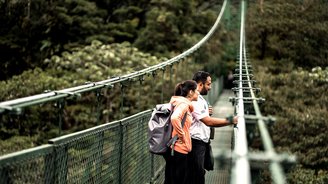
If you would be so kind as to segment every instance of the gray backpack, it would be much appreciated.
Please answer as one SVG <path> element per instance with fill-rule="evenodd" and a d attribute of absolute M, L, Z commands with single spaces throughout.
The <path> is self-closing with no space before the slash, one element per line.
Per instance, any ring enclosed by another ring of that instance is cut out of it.
<path fill-rule="evenodd" d="M 169 147 L 172 146 L 172 149 L 178 137 L 176 134 L 172 139 L 172 132 L 173 128 L 171 122 L 171 116 L 173 112 L 174 107 L 171 103 L 167 103 L 165 104 L 157 104 L 152 113 L 152 115 L 148 123 L 148 137 L 149 151 L 154 154 L 163 155 L 167 152 Z M 183 127 L 185 122 L 187 113 L 186 112 L 181 123 L 182 127 Z M 173 149 L 172 150 L 172 156 L 173 154 Z"/>

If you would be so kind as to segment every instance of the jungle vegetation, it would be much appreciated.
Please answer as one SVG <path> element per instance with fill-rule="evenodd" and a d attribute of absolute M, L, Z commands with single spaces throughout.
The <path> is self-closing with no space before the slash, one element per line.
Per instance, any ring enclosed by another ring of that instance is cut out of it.
<path fill-rule="evenodd" d="M 326 35 L 328 31 L 328 1 L 312 0 L 297 1 L 291 0 L 278 0 L 272 1 L 264 0 L 262 4 L 251 3 L 248 8 L 247 27 L 247 35 L 249 50 L 253 63 L 256 68 L 254 73 L 261 89 L 261 94 L 266 100 L 261 109 L 265 114 L 271 114 L 277 118 L 276 124 L 271 127 L 271 133 L 276 149 L 280 151 L 296 154 L 298 158 L 298 163 L 290 172 L 287 180 L 291 183 L 328 183 L 328 149 L 327 144 L 328 138 L 327 134 L 328 126 L 328 38 Z M 264 177 L 262 177 L 258 183 L 269 183 Z M 254 147 L 259 147 L 259 145 L 254 145 Z M 267 176 L 265 172 L 262 175 Z"/>
<path fill-rule="evenodd" d="M 3 101 L 81 85 L 127 74 L 157 64 L 181 53 L 195 44 L 207 33 L 214 23 L 221 6 L 217 1 L 194 1 L 190 3 L 184 0 L 175 2 L 153 1 L 117 1 L 99 0 L 95 1 L 85 0 L 33 1 L 12 1 L 1 2 L 1 10 L 5 16 L 0 18 L 3 23 L 8 25 L 1 29 L 0 45 L 4 50 L 1 60 L 2 74 L 0 100 Z M 173 82 L 169 77 L 170 68 L 166 70 L 166 78 L 161 82 L 162 72 L 146 77 L 140 87 L 138 82 L 123 84 L 126 88 L 124 94 L 124 108 L 121 110 L 121 88 L 119 84 L 112 88 L 101 91 L 101 98 L 96 92 L 87 94 L 81 98 L 68 99 L 63 105 L 65 117 L 60 126 L 58 122 L 59 116 L 58 109 L 60 105 L 55 102 L 27 108 L 17 114 L 9 113 L 1 117 L 3 123 L 0 124 L 1 149 L 0 153 L 3 154 L 45 143 L 50 138 L 88 128 L 103 123 L 112 121 L 151 108 L 155 104 L 160 102 L 162 89 L 166 89 L 164 93 L 167 100 L 172 94 L 175 83 L 192 77 L 193 72 L 206 67 L 217 75 L 227 70 L 216 65 L 218 61 L 224 65 L 228 65 L 219 59 L 224 51 L 218 37 L 227 40 L 232 39 L 225 30 L 213 35 L 218 39 L 212 39 L 197 52 L 195 56 L 172 68 Z M 142 93 L 153 95 L 152 99 Z M 234 57 L 233 53 L 224 57 Z"/>
<path fill-rule="evenodd" d="M 0 0 L 0 24 L 0 53 L 0 101 L 8 100 L 44 92 L 46 90 L 57 90 L 128 73 L 161 62 L 186 50 L 202 38 L 213 24 L 223 1 L 179 0 L 173 1 L 151 0 L 37 0 Z M 270 130 L 276 149 L 280 152 L 287 152 L 298 155 L 298 164 L 289 170 L 288 179 L 289 183 L 328 183 L 328 137 L 326 133 L 328 126 L 328 46 L 328 2 L 324 0 L 262 0 L 248 2 L 246 27 L 247 45 L 252 63 L 255 68 L 254 74 L 261 91 L 260 95 L 267 100 L 261 107 L 264 114 L 276 116 L 277 120 Z M 49 139 L 58 135 L 57 114 L 49 113 L 57 104 L 45 104 L 42 108 L 36 107 L 25 109 L 23 115 L 12 114 L 1 117 L 0 132 L 0 155 L 42 144 Z M 239 1 L 231 1 L 230 14 L 226 14 L 223 24 L 217 31 L 213 39 L 200 50 L 194 60 L 195 65 L 189 70 L 204 69 L 218 76 L 226 74 L 228 70 L 232 70 L 237 52 L 238 32 L 238 20 Z M 107 122 L 122 117 L 119 113 L 119 100 L 107 101 L 120 95 L 120 88 L 115 85 L 111 92 L 105 91 L 102 99 L 97 102 L 96 93 L 91 93 L 82 98 L 67 100 L 63 125 L 63 133 L 68 133 L 94 126 L 100 122 Z M 138 105 L 139 109 L 123 108 L 124 115 L 132 114 L 151 107 L 157 101 L 148 101 L 141 96 L 141 101 L 137 100 L 138 87 L 127 90 L 125 107 Z M 151 78 L 145 81 L 145 91 L 154 90 L 154 100 L 160 99 L 161 81 L 154 86 Z M 191 73 L 183 72 L 184 65 L 174 68 L 176 81 L 191 77 Z M 271 183 L 266 171 L 256 183 Z M 165 89 L 173 88 L 173 84 L 165 82 Z M 261 149 L 261 145 L 253 144 L 253 149 Z M 99 111 L 96 102 L 102 105 Z M 170 97 L 171 91 L 165 94 Z M 97 112 L 102 112 L 99 118 Z"/>

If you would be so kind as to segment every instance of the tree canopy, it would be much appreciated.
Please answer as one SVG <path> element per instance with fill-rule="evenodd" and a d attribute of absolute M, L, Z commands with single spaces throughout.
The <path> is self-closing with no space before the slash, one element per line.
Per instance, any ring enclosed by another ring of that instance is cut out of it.
<path fill-rule="evenodd" d="M 29 0 L 1 0 L 0 5 L 0 48 L 2 52 L 0 56 L 0 101 L 41 93 L 46 90 L 56 90 L 127 73 L 160 62 L 185 50 L 201 39 L 213 24 L 223 1 L 181 0 L 173 1 L 161 0 Z M 328 101 L 326 93 L 328 89 L 328 12 L 328 2 L 324 0 L 263 0 L 248 2 L 246 24 L 246 44 L 255 67 L 254 73 L 266 102 L 262 107 L 263 113 L 276 116 L 278 120 L 271 130 L 275 147 L 279 150 L 297 154 L 300 162 L 289 172 L 288 179 L 289 183 L 327 183 L 327 168 L 328 152 L 326 144 Z M 0 143 L 2 154 L 41 144 L 48 138 L 56 136 L 58 131 L 56 114 L 47 112 L 55 106 L 47 103 L 39 111 L 33 108 L 25 110 L 32 115 L 0 117 L 4 123 L 0 123 Z M 239 1 L 232 1 L 226 12 L 224 20 L 214 36 L 194 57 L 195 68 L 202 68 L 216 75 L 222 75 L 232 68 L 237 46 L 239 19 Z M 66 115 L 63 129 L 68 133 L 94 126 L 97 120 L 93 114 L 97 111 L 94 106 L 96 96 L 92 93 L 83 98 L 67 102 Z M 119 110 L 119 101 L 110 102 L 103 99 L 100 119 L 107 121 L 119 118 L 118 114 L 112 113 Z M 145 102 L 147 97 L 141 97 L 142 101 L 137 103 L 136 90 L 127 91 L 127 105 L 140 105 L 142 110 L 149 107 Z M 155 85 L 150 80 L 143 91 L 160 90 L 162 83 Z M 120 93 L 119 89 L 113 89 L 112 93 L 104 92 L 105 96 L 110 98 Z M 127 114 L 137 113 L 139 109 L 126 108 L 121 111 Z M 268 182 L 264 173 L 259 183 Z M 160 98 L 157 92 L 151 100 Z M 81 107 L 78 103 L 87 104 Z"/>
<path fill-rule="evenodd" d="M 255 73 L 255 77 L 259 82 L 259 87 L 261 87 L 261 93 L 266 100 L 262 107 L 263 113 L 276 116 L 278 121 L 271 129 L 275 147 L 280 151 L 288 152 L 297 155 L 298 159 L 298 164 L 289 172 L 288 179 L 288 183 L 326 183 L 328 174 L 327 165 L 328 152 L 326 144 L 328 137 L 326 133 L 328 129 L 328 99 L 326 93 L 328 89 L 328 42 L 327 38 L 328 28 L 328 2 L 319 0 L 306 0 L 302 1 L 294 0 L 266 0 L 259 4 L 253 2 L 248 6 L 247 17 L 247 44 L 249 47 L 251 59 L 256 69 Z M 258 183 L 264 183 L 271 180 L 265 180 L 266 176 L 265 172 Z"/>

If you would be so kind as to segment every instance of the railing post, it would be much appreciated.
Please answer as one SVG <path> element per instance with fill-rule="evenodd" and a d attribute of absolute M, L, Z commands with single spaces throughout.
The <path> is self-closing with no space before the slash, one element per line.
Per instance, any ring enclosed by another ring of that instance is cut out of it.
<path fill-rule="evenodd" d="M 59 144 L 52 140 L 49 140 L 48 143 L 52 146 L 53 150 L 49 155 L 45 157 L 46 161 L 45 160 L 46 166 L 51 166 L 54 168 L 50 168 L 52 167 L 46 169 L 47 171 L 52 169 L 51 174 L 47 177 L 50 179 L 50 183 L 63 184 L 67 184 L 68 170 L 68 150 L 67 145 L 63 145 Z"/>
<path fill-rule="evenodd" d="M 121 93 L 120 98 L 121 96 L 120 101 L 120 118 L 122 119 L 124 117 L 123 112 L 124 114 L 123 110 L 124 104 L 124 89 L 125 87 L 123 83 L 121 83 Z"/>
<path fill-rule="evenodd" d="M 140 76 L 142 77 L 139 77 L 139 83 L 138 96 L 138 100 L 137 98 L 138 102 L 137 100 L 138 107 L 140 111 L 142 110 L 141 99 L 141 95 L 142 85 L 144 80 L 144 76 Z"/>
<path fill-rule="evenodd" d="M 170 73 L 169 82 L 170 86 L 169 84 L 169 89 L 173 89 L 174 85 L 172 82 L 173 69 L 173 65 L 171 65 L 170 68 Z"/>
<path fill-rule="evenodd" d="M 66 146 L 62 147 L 64 148 L 58 148 L 61 146 L 54 145 L 55 147 L 55 152 L 56 156 L 55 167 L 56 172 L 55 173 L 56 180 L 55 181 L 56 184 L 67 184 L 68 166 L 68 151 Z"/>
<path fill-rule="evenodd" d="M 122 163 L 123 155 L 123 144 L 124 140 L 123 142 L 124 135 L 123 137 L 124 130 L 124 126 L 120 120 L 120 127 L 119 125 L 120 130 L 119 128 L 120 133 L 119 136 L 120 134 L 119 144 L 120 148 L 119 146 L 119 174 L 118 172 L 119 178 L 117 179 L 119 179 L 118 183 L 121 184 L 122 184 L 123 178 L 122 180 L 123 174 L 123 163 L 122 165 L 123 161 Z"/>
<path fill-rule="evenodd" d="M 65 99 L 59 99 L 57 102 L 56 107 L 57 105 L 58 110 L 57 114 L 58 116 L 59 130 L 58 134 L 60 137 L 62 129 L 63 117 L 65 103 Z"/>
<path fill-rule="evenodd" d="M 157 74 L 154 70 L 151 74 L 154 79 L 152 81 L 152 90 L 153 90 L 151 94 L 151 98 L 154 99 L 156 99 L 154 95 L 156 90 L 156 86 L 157 88 L 155 78 Z M 157 103 L 159 102 L 155 100 L 155 103 Z"/>
<path fill-rule="evenodd" d="M 55 181 L 56 166 L 55 168 L 55 151 L 52 151 L 50 154 L 46 155 L 44 159 L 45 164 L 44 167 L 45 167 L 44 171 L 45 181 L 44 179 L 44 184 L 53 184 L 57 183 Z"/>
<path fill-rule="evenodd" d="M 165 75 L 165 68 L 163 68 L 162 71 L 163 72 L 162 75 L 162 82 L 161 97 L 161 103 L 164 103 L 164 96 L 163 91 L 164 91 L 165 77 L 164 79 Z"/>
<path fill-rule="evenodd" d="M 99 125 L 100 123 L 101 111 L 101 107 L 100 103 L 101 105 L 101 100 L 103 96 L 101 93 L 101 89 L 97 89 L 96 92 L 96 100 L 97 98 L 96 111 L 97 111 L 96 114 L 96 125 Z"/>

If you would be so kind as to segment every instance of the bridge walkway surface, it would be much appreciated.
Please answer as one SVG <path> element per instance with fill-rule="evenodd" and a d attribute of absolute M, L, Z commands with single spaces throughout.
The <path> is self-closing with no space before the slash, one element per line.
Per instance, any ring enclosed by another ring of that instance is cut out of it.
<path fill-rule="evenodd" d="M 207 171 L 205 177 L 206 184 L 228 184 L 230 179 L 231 163 L 228 161 L 223 162 L 218 158 L 219 154 L 219 150 L 227 150 L 231 155 L 231 141 L 233 129 L 232 125 L 224 127 L 215 128 L 215 134 L 214 138 L 211 142 L 212 149 L 214 160 L 214 171 Z M 233 97 L 234 93 L 230 90 L 223 90 L 223 91 L 216 103 L 212 105 L 213 107 L 213 117 L 223 118 L 229 115 L 232 115 L 234 111 L 234 107 L 230 101 L 229 103 L 229 97 Z"/>

